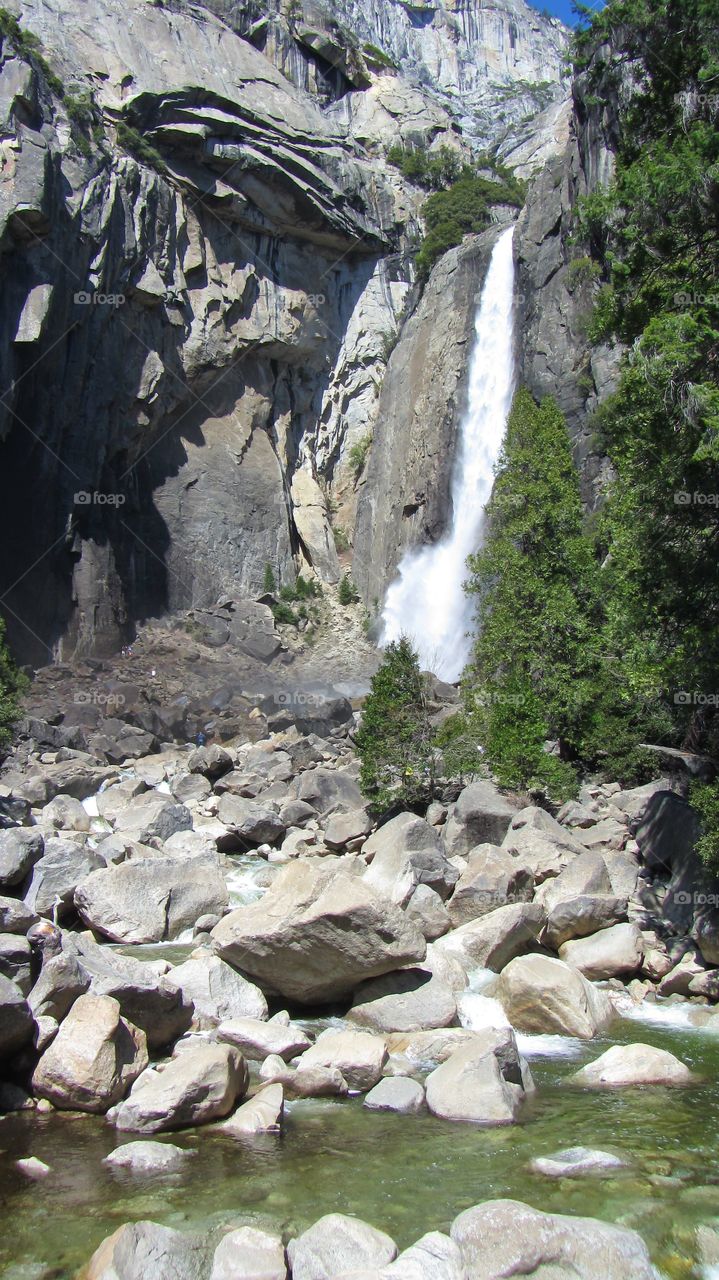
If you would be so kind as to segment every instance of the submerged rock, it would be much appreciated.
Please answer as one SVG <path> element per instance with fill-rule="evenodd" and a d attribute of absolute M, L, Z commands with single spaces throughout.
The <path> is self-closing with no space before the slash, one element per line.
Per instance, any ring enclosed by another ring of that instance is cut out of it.
<path fill-rule="evenodd" d="M 175 1172 L 181 1170 L 189 1159 L 198 1153 L 194 1150 L 181 1148 L 171 1143 L 138 1140 L 122 1144 L 104 1158 L 103 1163 L 113 1168 L 127 1169 L 134 1173 L 147 1174 Z"/>
<path fill-rule="evenodd" d="M 626 1161 L 608 1152 L 585 1147 L 573 1147 L 558 1152 L 550 1156 L 534 1158 L 529 1164 L 530 1171 L 554 1178 L 596 1176 L 605 1176 L 627 1167 Z"/>
<path fill-rule="evenodd" d="M 406 1077 L 397 1076 L 383 1078 L 365 1097 L 363 1104 L 369 1110 L 389 1111 L 404 1114 L 413 1114 L 423 1110 L 425 1102 L 425 1091 L 421 1083 Z"/>
<path fill-rule="evenodd" d="M 697 1079 L 687 1066 L 668 1051 L 640 1043 L 628 1045 L 616 1045 L 569 1077 L 570 1083 L 592 1088 L 625 1087 L 635 1085 L 686 1085 L 695 1083 Z"/>

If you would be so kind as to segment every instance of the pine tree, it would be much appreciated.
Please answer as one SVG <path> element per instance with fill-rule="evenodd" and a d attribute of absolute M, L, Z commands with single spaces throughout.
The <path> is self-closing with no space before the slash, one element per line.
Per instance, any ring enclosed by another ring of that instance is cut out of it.
<path fill-rule="evenodd" d="M 396 804 L 406 809 L 431 797 L 433 781 L 433 760 L 432 733 L 425 691 L 417 655 L 407 638 L 388 644 L 382 663 L 371 681 L 371 690 L 364 703 L 361 726 L 355 740 L 361 762 L 360 787 L 365 796 L 380 814 Z"/>
<path fill-rule="evenodd" d="M 263 585 L 263 591 L 267 594 L 274 594 L 276 589 L 276 582 L 274 572 L 271 565 L 268 561 L 265 566 Z"/>
<path fill-rule="evenodd" d="M 358 598 L 358 596 L 349 574 L 345 573 L 342 578 L 339 585 L 339 603 L 344 607 L 356 602 Z"/>
<path fill-rule="evenodd" d="M 467 589 L 476 595 L 480 627 L 464 686 L 470 714 L 483 738 L 488 760 L 501 783 L 512 787 L 545 786 L 558 795 L 572 788 L 574 774 L 567 761 L 580 755 L 583 726 L 596 691 L 597 635 L 599 616 L 595 563 L 591 541 L 583 532 L 583 508 L 566 425 L 557 404 L 548 397 L 538 407 L 528 390 L 519 390 L 514 398 L 494 489 L 487 513 L 488 533 L 483 549 L 469 560 L 471 576 Z M 558 742 L 560 758 L 545 751 L 547 739 Z"/>

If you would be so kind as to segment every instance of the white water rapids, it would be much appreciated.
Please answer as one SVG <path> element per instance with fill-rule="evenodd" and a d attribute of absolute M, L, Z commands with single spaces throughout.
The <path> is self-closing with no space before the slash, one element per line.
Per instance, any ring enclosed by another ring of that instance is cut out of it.
<path fill-rule="evenodd" d="M 467 411 L 461 424 L 451 483 L 452 523 L 439 542 L 406 552 L 398 568 L 398 576 L 388 589 L 382 613 L 381 648 L 405 634 L 419 653 L 420 666 L 451 682 L 458 679 L 470 654 L 473 601 L 463 592 L 467 558 L 481 543 L 484 508 L 492 492 L 495 464 L 501 448 L 513 390 L 513 227 L 501 234 L 494 246 L 475 322 L 475 340 L 470 362 Z"/>

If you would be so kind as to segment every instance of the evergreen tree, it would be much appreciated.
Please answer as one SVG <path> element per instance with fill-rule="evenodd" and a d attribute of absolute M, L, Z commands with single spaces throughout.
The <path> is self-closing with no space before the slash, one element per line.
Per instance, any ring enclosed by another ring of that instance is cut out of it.
<path fill-rule="evenodd" d="M 342 578 L 339 585 L 339 603 L 345 607 L 357 601 L 358 596 L 349 574 L 345 573 Z"/>
<path fill-rule="evenodd" d="M 539 407 L 526 389 L 516 393 L 487 514 L 487 536 L 483 548 L 469 560 L 468 590 L 476 595 L 480 629 L 464 683 L 468 714 L 497 778 L 503 785 L 517 787 L 547 786 L 556 795 L 572 789 L 574 774 L 569 762 L 580 755 L 584 723 L 596 691 L 598 604 L 595 563 L 590 539 L 585 535 L 578 477 L 563 416 L 553 400 L 545 399 Z M 559 742 L 559 758 L 544 751 L 547 739 Z"/>
<path fill-rule="evenodd" d="M 407 638 L 388 644 L 381 665 L 371 681 L 371 690 L 364 703 L 361 724 L 355 740 L 361 763 L 359 782 L 364 795 L 380 813 L 395 805 L 407 808 L 431 798 L 433 779 L 433 757 L 432 734 L 424 686 L 417 655 Z"/>
<path fill-rule="evenodd" d="M 263 591 L 267 594 L 274 594 L 276 589 L 276 582 L 274 572 L 271 565 L 268 561 L 265 566 L 263 584 Z"/>

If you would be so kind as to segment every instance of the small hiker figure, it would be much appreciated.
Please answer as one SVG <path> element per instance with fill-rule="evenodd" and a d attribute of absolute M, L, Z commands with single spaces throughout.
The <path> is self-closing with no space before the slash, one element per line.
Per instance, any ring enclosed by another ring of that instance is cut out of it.
<path fill-rule="evenodd" d="M 195 741 L 198 748 L 205 746 L 207 741 L 206 734 L 202 731 L 197 733 Z"/>

